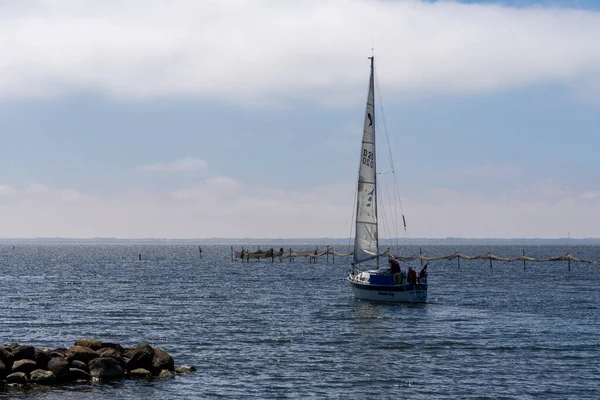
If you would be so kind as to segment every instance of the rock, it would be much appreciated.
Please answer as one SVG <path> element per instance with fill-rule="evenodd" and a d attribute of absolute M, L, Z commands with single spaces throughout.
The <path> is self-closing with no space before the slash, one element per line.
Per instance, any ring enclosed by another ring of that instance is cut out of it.
<path fill-rule="evenodd" d="M 167 379 L 174 378 L 175 374 L 171 371 L 164 369 L 158 374 L 158 378 L 161 379 Z"/>
<path fill-rule="evenodd" d="M 42 369 L 36 369 L 30 373 L 30 382 L 33 383 L 43 385 L 50 385 L 56 383 L 56 376 L 51 371 L 47 371 Z"/>
<path fill-rule="evenodd" d="M 78 339 L 73 346 L 68 349 L 62 348 L 53 349 L 41 348 L 14 343 L 0 346 L 0 388 L 4 383 L 15 384 L 26 384 L 49 385 L 57 383 L 65 383 L 77 381 L 105 381 L 122 379 L 126 376 L 132 379 L 152 379 L 156 377 L 163 379 L 175 377 L 175 371 L 179 374 L 186 374 L 195 371 L 194 367 L 185 365 L 175 369 L 174 358 L 161 348 L 154 348 L 147 344 L 141 344 L 132 348 L 124 348 L 118 343 L 103 342 L 93 339 Z"/>
<path fill-rule="evenodd" d="M 135 352 L 136 348 L 124 348 L 122 352 L 120 353 L 124 356 L 123 357 L 130 359 L 133 353 Z"/>
<path fill-rule="evenodd" d="M 50 351 L 47 349 L 40 349 L 36 348 L 35 351 L 34 359 L 39 369 L 47 369 L 48 362 L 50 361 Z"/>
<path fill-rule="evenodd" d="M 3 346 L 12 353 L 13 353 L 16 348 L 20 346 L 18 343 L 10 343 L 12 344 L 7 344 Z"/>
<path fill-rule="evenodd" d="M 51 358 L 56 357 L 61 357 L 66 358 L 66 355 L 68 351 L 68 349 L 62 348 L 57 348 L 50 352 L 50 356 Z"/>
<path fill-rule="evenodd" d="M 129 377 L 132 379 L 148 379 L 152 376 L 151 372 L 147 370 L 142 368 L 140 368 L 129 371 Z"/>
<path fill-rule="evenodd" d="M 14 361 L 25 359 L 29 359 L 31 360 L 35 358 L 35 348 L 32 346 L 18 346 L 18 347 L 14 349 L 12 353 L 13 353 Z"/>
<path fill-rule="evenodd" d="M 84 370 L 77 368 L 70 368 L 69 371 L 69 380 L 74 381 L 89 381 L 91 378 L 89 373 Z"/>
<path fill-rule="evenodd" d="M 174 361 L 172 357 L 165 351 L 159 348 L 154 348 L 154 353 L 152 361 L 153 370 L 158 372 L 155 375 L 162 370 L 166 370 L 173 371 L 175 370 Z"/>
<path fill-rule="evenodd" d="M 56 377 L 58 381 L 68 380 L 69 370 L 69 365 L 68 361 L 64 358 L 60 357 L 54 357 L 49 360 L 47 368 L 52 372 L 53 372 Z"/>
<path fill-rule="evenodd" d="M 80 346 L 77 345 L 70 348 L 67 353 L 67 361 L 78 360 L 87 363 L 95 358 L 99 358 L 99 354 L 95 351 L 88 347 Z"/>
<path fill-rule="evenodd" d="M 36 362 L 34 360 L 26 359 L 22 359 L 14 362 L 11 371 L 12 373 L 21 372 L 28 374 L 37 369 L 38 369 Z"/>
<path fill-rule="evenodd" d="M 124 369 L 126 364 L 124 359 L 122 356 L 116 349 L 112 348 L 103 348 L 98 351 L 100 357 L 107 357 L 115 359 Z"/>
<path fill-rule="evenodd" d="M 90 374 L 93 378 L 97 378 L 101 380 L 110 380 L 121 379 L 125 376 L 124 370 L 121 366 L 115 359 L 107 357 L 100 357 L 94 359 L 90 361 L 88 365 L 90 370 Z"/>
<path fill-rule="evenodd" d="M 143 368 L 148 370 L 152 370 L 152 362 L 154 354 L 154 349 L 147 344 L 141 344 L 134 349 L 130 354 L 129 359 L 126 363 L 127 370 L 133 370 L 139 368 Z"/>
<path fill-rule="evenodd" d="M 177 367 L 174 371 L 178 374 L 189 374 L 197 370 L 196 369 L 196 368 L 192 366 L 186 365 L 182 365 L 184 366 Z"/>
<path fill-rule="evenodd" d="M 3 361 L 6 367 L 9 368 L 11 367 L 14 360 L 14 357 L 11 350 L 10 350 L 4 346 L 0 347 L 0 360 Z"/>
<path fill-rule="evenodd" d="M 89 373 L 89 369 L 88 364 L 78 360 L 73 360 L 68 364 L 70 364 L 70 368 L 79 369 Z"/>
<path fill-rule="evenodd" d="M 116 343 L 106 342 L 102 342 L 102 344 L 101 348 L 110 348 L 115 349 L 118 353 L 122 354 L 124 349 L 123 348 L 120 344 Z"/>
<path fill-rule="evenodd" d="M 10 384 L 27 384 L 28 382 L 27 376 L 25 373 L 21 372 L 15 372 L 17 373 L 12 373 L 6 377 L 6 382 Z"/>
<path fill-rule="evenodd" d="M 74 345 L 76 346 L 80 346 L 89 348 L 93 350 L 97 350 L 103 347 L 102 342 L 99 340 L 89 338 L 85 338 L 83 339 L 79 339 L 75 341 Z"/>

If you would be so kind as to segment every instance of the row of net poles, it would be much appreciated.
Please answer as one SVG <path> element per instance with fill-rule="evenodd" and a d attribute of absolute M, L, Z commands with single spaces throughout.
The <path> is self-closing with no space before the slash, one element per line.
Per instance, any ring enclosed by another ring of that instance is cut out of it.
<path fill-rule="evenodd" d="M 570 273 L 571 271 L 571 260 L 567 258 L 568 270 Z M 493 267 L 493 261 L 492 257 L 489 257 L 490 269 L 494 268 Z M 460 256 L 457 256 L 457 265 L 460 270 Z M 526 271 L 526 261 L 527 260 L 523 259 L 523 270 Z M 525 249 L 522 249 L 523 258 L 524 257 L 526 256 Z M 422 256 L 422 250 L 420 247 L 420 253 Z M 421 265 L 423 265 L 423 261 L 421 258 Z"/>

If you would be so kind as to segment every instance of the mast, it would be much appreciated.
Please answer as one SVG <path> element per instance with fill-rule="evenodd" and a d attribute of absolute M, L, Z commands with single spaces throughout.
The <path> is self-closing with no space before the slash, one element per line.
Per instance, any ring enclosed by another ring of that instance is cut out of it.
<path fill-rule="evenodd" d="M 375 219 L 376 223 L 375 228 L 375 243 L 377 258 L 376 256 L 376 261 L 377 269 L 379 269 L 379 251 L 378 228 L 377 205 L 378 204 L 377 187 L 377 178 L 376 157 L 374 157 L 373 165 L 374 173 L 374 191 Z M 375 114 L 374 77 L 374 59 L 373 48 L 372 50 L 372 55 L 370 58 L 371 63 L 370 70 L 370 87 L 372 88 L 373 98 L 373 107 L 372 111 L 373 119 L 373 152 L 376 156 L 376 127 L 375 120 L 376 122 Z"/>
<path fill-rule="evenodd" d="M 364 126 L 361 149 L 357 190 L 356 225 L 355 234 L 354 259 L 353 265 L 378 257 L 378 234 L 377 209 L 375 140 L 374 84 L 374 57 L 368 57 L 371 61 L 370 70 L 369 88 L 365 113 Z"/>

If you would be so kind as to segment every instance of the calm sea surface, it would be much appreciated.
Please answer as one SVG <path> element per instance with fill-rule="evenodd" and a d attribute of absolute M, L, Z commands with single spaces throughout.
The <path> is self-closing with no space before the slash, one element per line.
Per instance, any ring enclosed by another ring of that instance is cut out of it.
<path fill-rule="evenodd" d="M 202 261 L 195 245 L 15 245 L 0 245 L 0 343 L 14 342 L 42 347 L 70 347 L 77 338 L 90 337 L 130 346 L 145 343 L 166 349 L 175 359 L 176 365 L 191 364 L 199 370 L 193 374 L 162 381 L 134 381 L 0 392 L 0 397 L 59 399 L 102 398 L 134 399 L 201 398 L 416 398 L 481 398 L 600 399 L 600 265 L 572 264 L 570 273 L 566 262 L 529 264 L 495 262 L 492 269 L 486 261 L 436 262 L 429 265 L 429 303 L 419 306 L 374 304 L 355 300 L 345 279 L 348 261 L 342 258 L 310 264 L 307 260 L 241 263 L 230 260 L 230 246 L 203 246 Z M 459 251 L 471 254 L 493 253 L 506 256 L 520 256 L 522 246 L 425 246 L 424 253 L 438 256 Z M 525 246 L 527 255 L 546 257 L 570 252 L 579 258 L 600 259 L 599 246 Z M 419 248 L 404 248 L 404 253 L 414 254 Z M 315 247 L 294 245 L 295 250 Z"/>

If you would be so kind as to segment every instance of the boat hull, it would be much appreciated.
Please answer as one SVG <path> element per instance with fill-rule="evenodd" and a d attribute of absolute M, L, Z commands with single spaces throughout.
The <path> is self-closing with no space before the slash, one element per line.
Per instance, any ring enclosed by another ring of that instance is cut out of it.
<path fill-rule="evenodd" d="M 401 285 L 395 285 L 391 286 L 385 285 L 374 285 L 366 283 L 359 283 L 349 279 L 353 292 L 355 298 L 372 301 L 383 302 L 410 303 L 425 303 L 427 300 L 427 284 Z"/>

